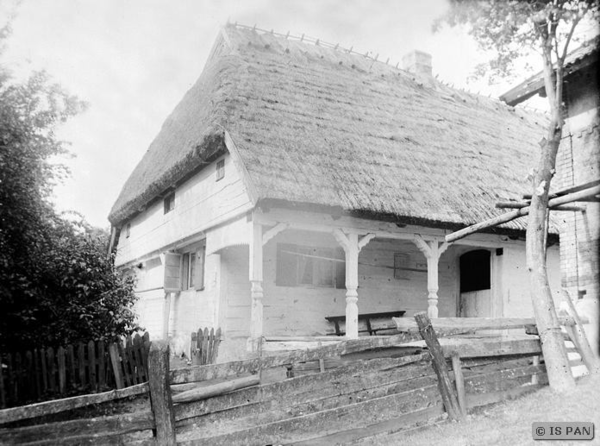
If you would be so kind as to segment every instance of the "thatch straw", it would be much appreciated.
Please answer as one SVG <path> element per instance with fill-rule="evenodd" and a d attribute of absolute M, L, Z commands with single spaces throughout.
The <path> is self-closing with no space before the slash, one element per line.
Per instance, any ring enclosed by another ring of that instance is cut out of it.
<path fill-rule="evenodd" d="M 472 224 L 496 216 L 495 201 L 519 196 L 532 189 L 526 175 L 534 165 L 540 149 L 537 143 L 544 133 L 542 118 L 506 106 L 498 101 L 454 90 L 435 81 L 430 85 L 421 83 L 408 73 L 380 62 L 340 50 L 228 25 L 217 43 L 201 77 L 176 108 L 125 185 L 109 217 L 113 224 L 119 225 L 165 188 L 179 181 L 213 155 L 224 128 L 231 134 L 259 198 L 339 207 L 351 213 L 378 213 L 451 226 Z M 503 225 L 509 229 L 524 230 L 523 222 L 515 221 Z"/>

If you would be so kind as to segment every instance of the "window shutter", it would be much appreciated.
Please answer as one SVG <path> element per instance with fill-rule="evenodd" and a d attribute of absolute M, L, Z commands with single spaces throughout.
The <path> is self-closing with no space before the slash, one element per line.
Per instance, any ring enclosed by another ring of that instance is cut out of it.
<path fill-rule="evenodd" d="M 197 290 L 203 290 L 205 286 L 204 282 L 205 278 L 204 279 L 205 273 L 205 259 L 206 247 L 202 245 L 199 249 L 196 254 L 196 259 L 194 275 L 195 274 L 194 280 L 195 288 Z"/>
<path fill-rule="evenodd" d="M 177 292 L 181 290 L 181 255 L 176 253 L 165 252 L 164 255 L 164 278 L 163 283 L 164 291 L 168 293 L 173 292 Z"/>
<path fill-rule="evenodd" d="M 297 285 L 298 263 L 298 256 L 294 255 L 297 250 L 297 246 L 290 244 L 277 244 L 276 273 L 276 286 L 293 286 Z"/>

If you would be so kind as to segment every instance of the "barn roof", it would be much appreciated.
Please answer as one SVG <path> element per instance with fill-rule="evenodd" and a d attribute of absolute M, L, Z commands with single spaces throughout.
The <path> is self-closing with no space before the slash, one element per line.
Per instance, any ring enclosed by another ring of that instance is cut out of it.
<path fill-rule="evenodd" d="M 502 213 L 493 207 L 497 200 L 520 196 L 530 188 L 526 177 L 539 152 L 538 142 L 543 135 L 542 118 L 505 105 L 500 101 L 456 90 L 437 82 L 424 82 L 408 72 L 351 52 L 291 39 L 230 24 L 222 30 L 201 76 L 164 123 L 160 132 L 125 184 L 108 218 L 117 227 L 153 200 L 225 151 L 224 134 L 228 133 L 235 144 L 256 201 L 317 205 L 340 208 L 351 215 L 388 215 L 403 221 L 451 227 L 472 224 Z M 523 221 L 518 220 L 505 224 L 505 228 L 523 230 Z"/>
<path fill-rule="evenodd" d="M 578 71 L 598 61 L 598 50 L 600 42 L 600 35 L 585 42 L 567 55 L 564 62 L 564 77 L 566 78 L 573 73 Z M 513 106 L 523 102 L 539 93 L 545 94 L 545 89 L 543 72 L 539 72 L 511 89 L 499 97 L 501 101 Z"/>

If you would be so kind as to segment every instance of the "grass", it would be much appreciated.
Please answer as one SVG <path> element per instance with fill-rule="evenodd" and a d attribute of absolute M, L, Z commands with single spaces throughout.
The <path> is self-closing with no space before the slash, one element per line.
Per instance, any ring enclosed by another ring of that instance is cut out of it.
<path fill-rule="evenodd" d="M 490 445 L 507 446 L 522 445 L 551 446 L 574 445 L 581 446 L 600 445 L 600 376 L 586 376 L 578 380 L 576 391 L 566 394 L 559 394 L 547 388 L 517 399 L 480 409 L 469 415 L 465 422 L 447 422 L 413 433 L 398 434 L 385 438 L 377 438 L 378 445 L 383 446 L 407 445 L 416 446 L 433 446 L 452 445 L 461 446 Z M 532 436 L 532 422 L 572 421 L 595 423 L 595 438 L 590 441 L 533 441 Z"/>

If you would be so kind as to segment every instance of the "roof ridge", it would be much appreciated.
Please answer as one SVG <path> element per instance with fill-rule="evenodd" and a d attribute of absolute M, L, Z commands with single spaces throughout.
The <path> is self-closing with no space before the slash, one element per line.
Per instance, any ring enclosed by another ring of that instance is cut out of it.
<path fill-rule="evenodd" d="M 295 40 L 299 42 L 330 49 L 348 54 L 359 56 L 385 66 L 389 69 L 396 70 L 417 82 L 418 77 L 403 68 L 401 62 L 397 62 L 395 65 L 389 63 L 390 58 L 387 58 L 385 62 L 379 59 L 379 52 L 373 57 L 374 52 L 368 51 L 364 53 L 355 51 L 353 45 L 349 49 L 337 44 L 333 44 L 317 38 L 309 36 L 303 33 L 301 36 L 292 35 L 289 31 L 285 34 L 277 32 L 272 29 L 268 30 L 255 26 L 249 26 L 236 22 L 232 23 L 227 21 L 225 28 L 228 26 L 243 30 L 249 30 L 264 35 L 270 35 L 288 40 Z M 455 94 L 463 93 L 468 95 L 478 102 L 481 99 L 490 101 L 497 105 L 505 106 L 508 109 L 513 108 L 509 106 L 498 97 L 484 94 L 472 90 L 467 87 L 459 87 L 448 81 L 440 79 L 438 74 L 431 76 L 435 82 L 441 86 L 448 88 Z M 413 50 L 422 52 L 422 50 Z"/>
<path fill-rule="evenodd" d="M 375 53 L 369 50 L 365 53 L 359 52 L 354 50 L 354 46 L 351 46 L 349 49 L 344 47 L 339 44 L 334 44 L 315 37 L 308 36 L 304 33 L 300 36 L 292 35 L 289 31 L 285 34 L 276 32 L 272 29 L 270 31 L 260 28 L 255 25 L 251 26 L 240 24 L 237 21 L 234 23 L 227 22 L 226 26 L 232 26 L 239 29 L 251 30 L 263 34 L 270 34 L 279 37 L 283 37 L 292 40 L 296 40 L 317 46 L 321 46 L 325 48 L 329 48 L 334 50 L 365 57 L 367 59 L 404 71 L 400 66 L 400 61 L 397 62 L 395 66 L 390 64 L 389 62 L 391 58 L 389 56 L 385 62 L 382 60 L 378 60 L 380 54 L 378 53 L 374 56 L 371 55 Z"/>

